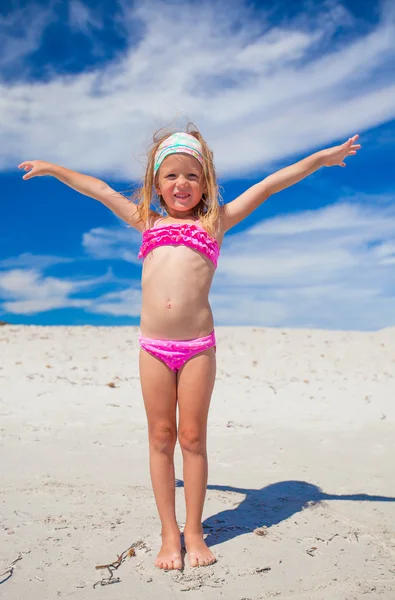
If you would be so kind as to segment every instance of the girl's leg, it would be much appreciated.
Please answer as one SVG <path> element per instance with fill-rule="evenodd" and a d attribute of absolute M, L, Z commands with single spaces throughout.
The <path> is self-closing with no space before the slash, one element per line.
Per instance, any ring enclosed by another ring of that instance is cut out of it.
<path fill-rule="evenodd" d="M 187 516 L 184 531 L 185 544 L 191 566 L 201 566 L 213 563 L 216 559 L 203 540 L 202 515 L 206 491 L 208 474 L 208 465 L 206 444 L 208 412 L 216 374 L 216 360 L 215 351 L 213 347 L 190 359 L 178 373 L 177 389 L 179 413 L 178 437 L 183 456 L 184 466 L 184 486 Z"/>
<path fill-rule="evenodd" d="M 182 569 L 180 531 L 176 520 L 175 507 L 175 486 L 174 451 L 177 437 L 176 414 L 176 373 L 171 370 L 159 360 L 141 349 L 139 362 L 141 386 L 148 422 L 150 465 L 150 471 L 154 494 L 162 526 L 162 546 L 155 563 L 157 567 L 165 569 Z"/>

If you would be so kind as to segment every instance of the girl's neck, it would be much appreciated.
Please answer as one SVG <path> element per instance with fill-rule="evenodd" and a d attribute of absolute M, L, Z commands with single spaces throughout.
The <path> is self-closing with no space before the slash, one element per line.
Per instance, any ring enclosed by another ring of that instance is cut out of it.
<path fill-rule="evenodd" d="M 166 217 L 162 217 L 162 220 L 172 221 L 176 222 L 178 221 L 183 222 L 190 221 L 195 222 L 200 220 L 192 215 L 183 217 L 172 217 L 168 215 Z"/>

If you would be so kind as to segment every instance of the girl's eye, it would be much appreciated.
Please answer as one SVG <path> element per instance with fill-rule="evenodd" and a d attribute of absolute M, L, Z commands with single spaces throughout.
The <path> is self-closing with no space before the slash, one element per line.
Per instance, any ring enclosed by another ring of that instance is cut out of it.
<path fill-rule="evenodd" d="M 193 177 L 197 178 L 199 176 L 194 173 L 191 173 L 187 176 L 189 177 Z M 175 174 L 167 174 L 166 176 L 167 178 L 174 177 L 175 177 Z"/>

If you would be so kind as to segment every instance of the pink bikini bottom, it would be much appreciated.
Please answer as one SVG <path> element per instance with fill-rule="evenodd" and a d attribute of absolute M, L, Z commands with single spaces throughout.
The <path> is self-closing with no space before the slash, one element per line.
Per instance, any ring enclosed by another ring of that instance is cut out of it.
<path fill-rule="evenodd" d="M 206 350 L 212 347 L 216 348 L 216 341 L 214 329 L 211 334 L 205 337 L 188 340 L 162 340 L 147 338 L 139 335 L 139 341 L 141 348 L 162 361 L 171 369 L 176 372 L 191 358 L 197 354 Z"/>

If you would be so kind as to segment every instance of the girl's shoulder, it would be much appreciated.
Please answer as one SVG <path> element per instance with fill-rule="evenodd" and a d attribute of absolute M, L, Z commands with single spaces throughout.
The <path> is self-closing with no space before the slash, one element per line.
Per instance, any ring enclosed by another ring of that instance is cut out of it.
<path fill-rule="evenodd" d="M 152 228 L 156 221 L 157 221 L 163 217 L 157 212 L 153 210 L 150 210 L 148 216 L 147 221 L 145 225 L 145 230 Z"/>

